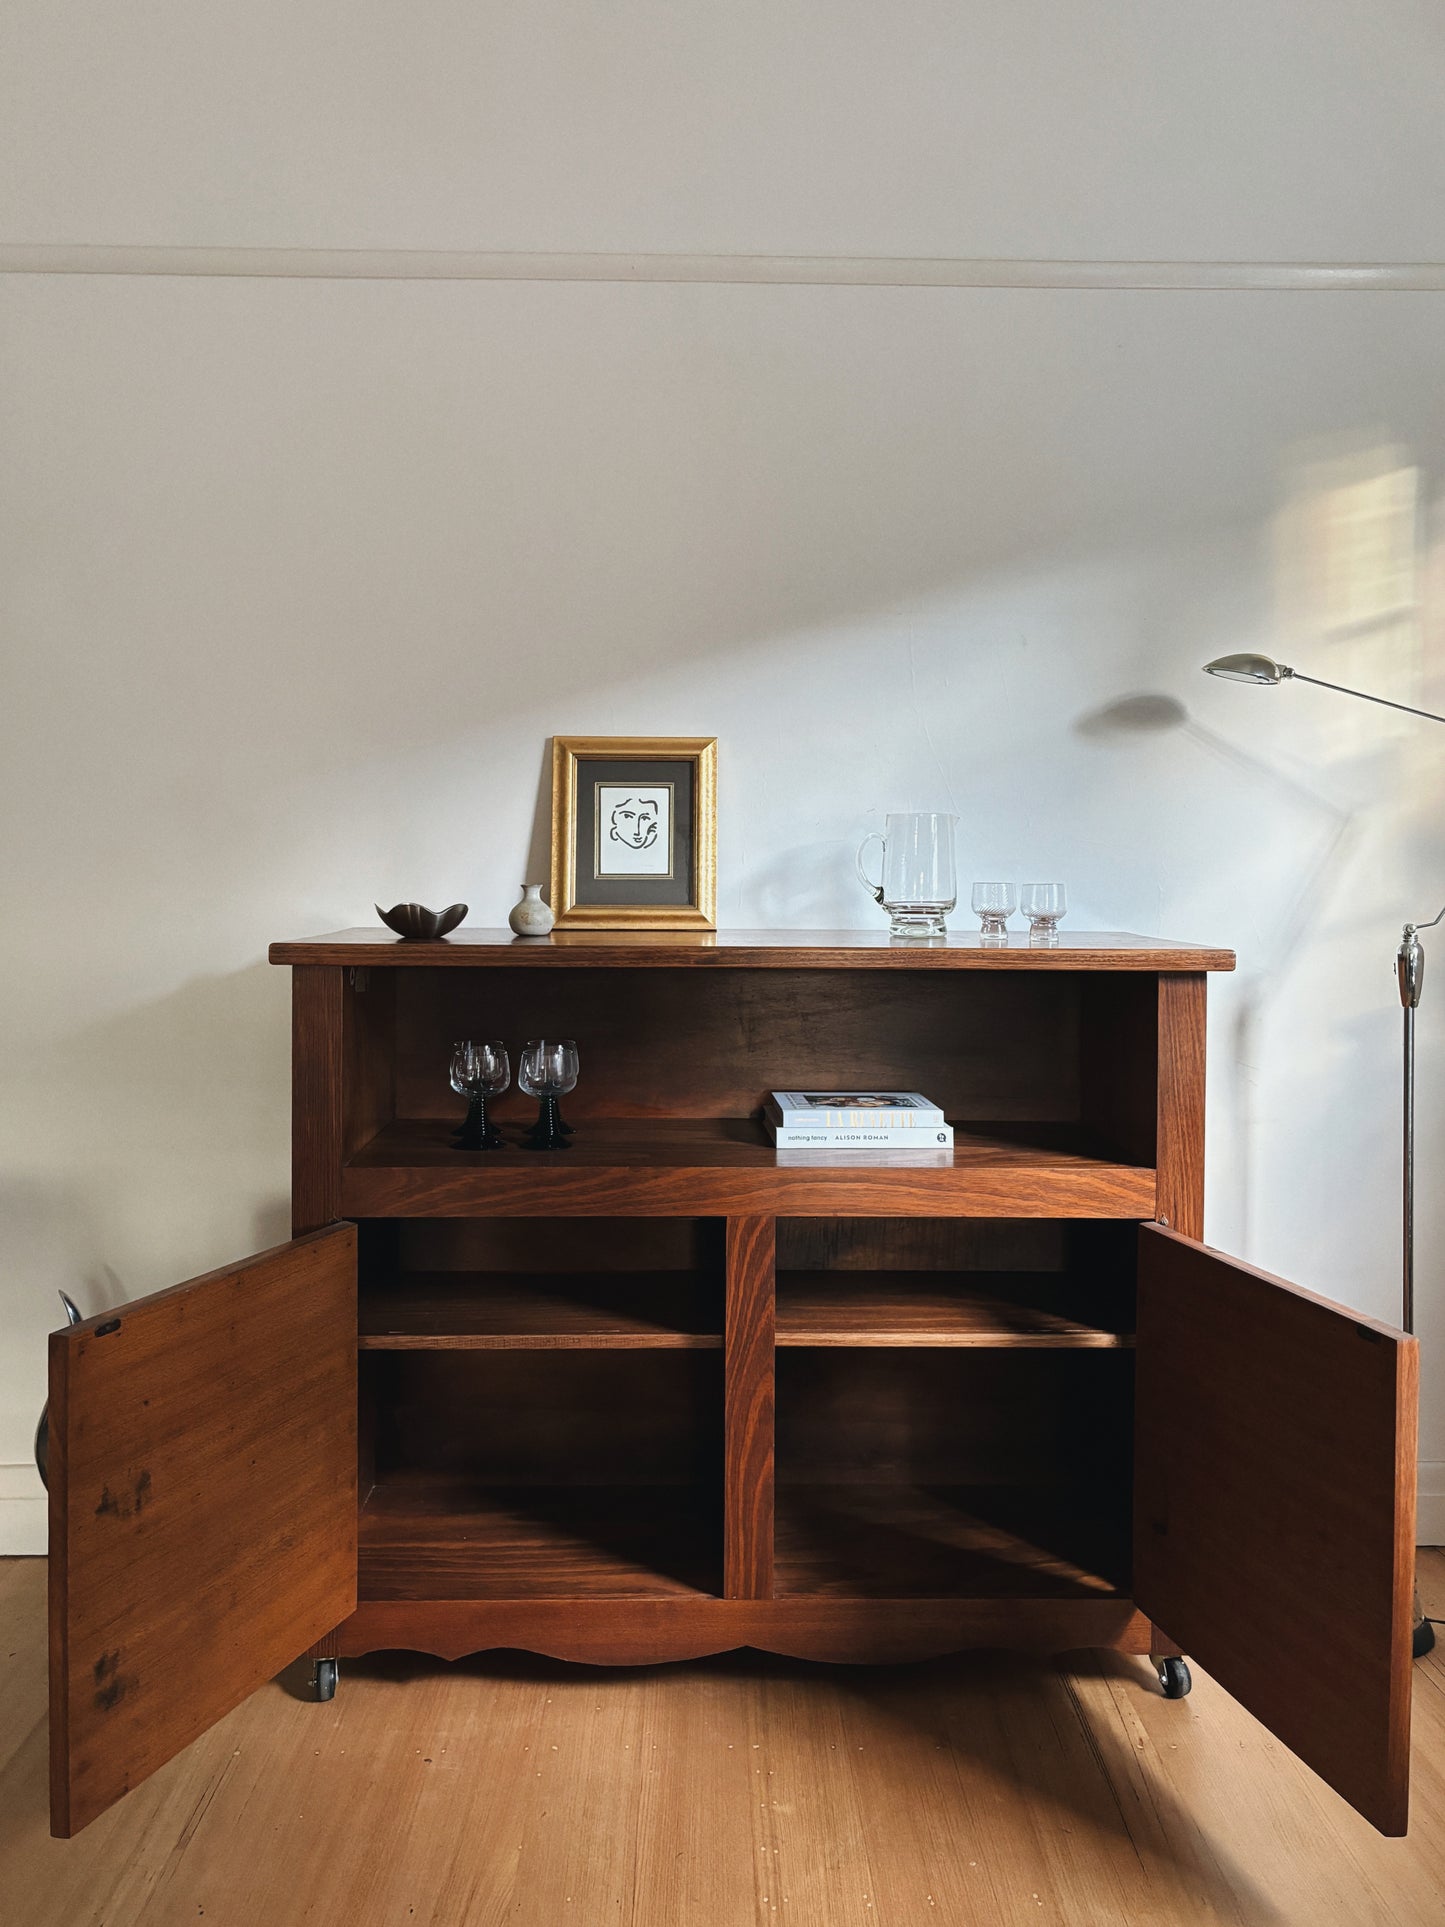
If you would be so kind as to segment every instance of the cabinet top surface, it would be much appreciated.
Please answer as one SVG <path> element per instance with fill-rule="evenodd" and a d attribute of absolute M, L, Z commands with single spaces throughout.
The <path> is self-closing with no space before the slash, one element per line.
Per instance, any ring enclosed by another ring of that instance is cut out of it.
<path fill-rule="evenodd" d="M 1006 946 L 983 943 L 977 932 L 924 941 L 891 940 L 886 930 L 726 930 L 713 933 L 558 931 L 545 938 L 517 939 L 510 931 L 463 927 L 438 940 L 404 940 L 379 927 L 346 930 L 310 939 L 272 943 L 268 957 L 273 964 L 438 967 L 579 967 L 865 968 L 1027 970 L 1229 971 L 1236 965 L 1233 951 L 1115 932 L 1062 931 L 1055 947 L 1032 946 L 1025 932 L 1011 933 Z"/>

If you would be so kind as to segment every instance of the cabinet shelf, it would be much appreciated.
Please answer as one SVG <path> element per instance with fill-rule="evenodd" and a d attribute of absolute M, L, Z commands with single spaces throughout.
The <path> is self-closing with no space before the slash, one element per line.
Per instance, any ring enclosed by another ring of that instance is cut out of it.
<path fill-rule="evenodd" d="M 777 1284 L 776 1343 L 781 1347 L 943 1347 L 1005 1349 L 1120 1349 L 1134 1346 L 1133 1333 L 1100 1313 L 1083 1319 L 1065 1301 L 1078 1295 L 1074 1280 L 1066 1284 L 1054 1274 L 900 1272 L 779 1272 Z"/>
<path fill-rule="evenodd" d="M 359 1598 L 368 1601 L 715 1596 L 719 1591 L 720 1508 L 696 1487 L 649 1486 L 489 1487 L 452 1476 L 413 1473 L 394 1476 L 372 1490 L 360 1514 Z M 1068 1490 L 888 1484 L 779 1485 L 777 1493 L 775 1594 L 780 1597 L 1121 1599 L 1127 1592 L 1128 1524 L 1093 1495 Z"/>
<path fill-rule="evenodd" d="M 722 1343 L 720 1290 L 691 1272 L 549 1274 L 435 1273 L 406 1274 L 394 1285 L 362 1291 L 359 1314 L 359 1349 L 378 1351 L 425 1350 L 478 1350 L 719 1349 Z"/>
<path fill-rule="evenodd" d="M 385 1125 L 349 1159 L 342 1172 L 341 1210 L 353 1217 L 438 1216 L 800 1214 L 1148 1218 L 1155 1213 L 1155 1170 L 1111 1158 L 1094 1135 L 1079 1125 L 1011 1123 L 958 1126 L 953 1151 L 777 1151 L 752 1118 L 582 1120 L 570 1150 L 543 1155 L 513 1145 L 496 1152 L 462 1152 L 452 1148 L 453 1120 L 400 1118 Z"/>
<path fill-rule="evenodd" d="M 775 1592 L 780 1596 L 1113 1598 L 1127 1592 L 1129 1553 L 1127 1511 L 1102 1502 L 1098 1490 L 822 1483 L 778 1485 L 776 1497 Z"/>
<path fill-rule="evenodd" d="M 694 1486 L 490 1487 L 455 1476 L 410 1473 L 394 1475 L 373 1488 L 360 1512 L 358 1597 L 363 1600 L 600 1598 L 710 1595 L 720 1591 L 721 1528 L 718 1504 Z"/>

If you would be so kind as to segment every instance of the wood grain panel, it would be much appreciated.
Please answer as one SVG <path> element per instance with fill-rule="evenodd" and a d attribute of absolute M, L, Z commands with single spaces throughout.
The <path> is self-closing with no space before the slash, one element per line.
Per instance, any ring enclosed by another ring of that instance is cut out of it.
<path fill-rule="evenodd" d="M 389 1220 L 365 1228 L 366 1239 L 394 1225 L 399 1235 L 395 1271 L 432 1272 L 454 1271 L 532 1274 L 668 1271 L 705 1273 L 722 1281 L 723 1225 L 721 1219 L 548 1217 L 539 1219 L 499 1218 Z"/>
<path fill-rule="evenodd" d="M 776 1590 L 780 1596 L 959 1597 L 1120 1596 L 1129 1564 L 1127 1516 L 1111 1493 L 1066 1484 L 1036 1489 L 836 1483 L 810 1485 L 786 1483 L 777 1492 Z"/>
<path fill-rule="evenodd" d="M 355 1606 L 356 1593 L 356 1476 L 355 1230 L 337 1226 L 53 1334 L 50 1341 L 51 1745 L 52 1829 L 61 1838 L 76 1832 L 286 1665 Z"/>
<path fill-rule="evenodd" d="M 338 973 L 342 986 L 343 1070 L 343 1155 L 349 1155 L 370 1140 L 395 1114 L 395 1037 L 396 973 L 354 966 Z"/>
<path fill-rule="evenodd" d="M 372 1491 L 361 1514 L 358 1593 L 363 1600 L 460 1599 L 637 1599 L 666 1595 L 717 1594 L 720 1575 L 717 1493 L 682 1486 L 482 1486 L 474 1480 L 411 1476 L 387 1478 Z"/>
<path fill-rule="evenodd" d="M 1081 1117 L 1113 1156 L 1151 1167 L 1156 1162 L 1159 1105 L 1158 1097 L 1159 991 L 1157 982 L 1140 974 L 1095 972 L 1081 978 L 1080 1042 Z"/>
<path fill-rule="evenodd" d="M 779 1270 L 796 1271 L 1037 1271 L 1059 1270 L 1065 1264 L 1065 1226 L 1044 1220 L 989 1220 L 948 1218 L 827 1218 L 780 1219 L 777 1233 Z M 1133 1231 L 1121 1226 L 1120 1235 L 1128 1239 L 1127 1263 L 1132 1273 L 1134 1261 Z"/>
<path fill-rule="evenodd" d="M 1131 933 L 1062 931 L 1058 947 L 1032 947 L 1023 932 L 1013 932 L 1007 947 L 983 946 L 977 933 L 954 932 L 938 944 L 919 945 L 891 940 L 886 929 L 831 931 L 797 930 L 619 933 L 554 931 L 548 939 L 520 941 L 507 929 L 463 928 L 436 942 L 397 939 L 381 928 L 357 928 L 310 939 L 273 942 L 268 959 L 282 965 L 358 965 L 410 968 L 462 968 L 524 965 L 530 970 L 594 966 L 629 968 L 798 968 L 1049 973 L 1076 970 L 1233 970 L 1233 951 L 1137 936 Z"/>
<path fill-rule="evenodd" d="M 779 1347 L 866 1347 L 1016 1349 L 1106 1349 L 1132 1346 L 1132 1332 L 1080 1315 L 1080 1283 L 1051 1274 L 841 1273 L 823 1271 L 779 1273 L 776 1341 Z"/>
<path fill-rule="evenodd" d="M 429 1350 L 720 1349 L 722 1344 L 722 1293 L 710 1282 L 690 1272 L 502 1274 L 452 1272 L 404 1275 L 394 1283 L 362 1293 L 358 1344 L 363 1351 Z"/>
<path fill-rule="evenodd" d="M 1128 1349 L 1013 1348 L 788 1347 L 778 1349 L 776 1445 L 780 1480 L 803 1485 L 836 1482 L 907 1487 L 966 1486 L 1094 1487 L 1123 1522 L 1129 1517 L 1133 1355 Z"/>
<path fill-rule="evenodd" d="M 771 1594 L 773 1569 L 774 1395 L 774 1301 L 775 1221 L 770 1217 L 730 1217 L 727 1226 L 726 1249 L 724 1507 L 724 1592 L 728 1598 L 766 1598 Z"/>
<path fill-rule="evenodd" d="M 522 1486 L 688 1485 L 718 1493 L 721 1487 L 723 1422 L 722 1356 L 718 1349 L 556 1349 L 514 1351 L 433 1349 L 364 1353 L 376 1376 L 378 1416 L 377 1470 L 382 1483 L 412 1472 L 453 1475 L 477 1485 Z"/>
<path fill-rule="evenodd" d="M 349 1163 L 342 1178 L 341 1205 L 347 1216 L 536 1216 L 783 1215 L 1151 1218 L 1155 1208 L 1154 1171 L 1089 1155 L 1077 1129 L 1020 1125 L 958 1133 L 953 1153 L 882 1153 L 876 1162 L 852 1152 L 774 1151 L 754 1122 L 726 1118 L 591 1123 L 566 1152 L 543 1155 L 516 1149 L 469 1154 L 449 1148 L 447 1126 L 434 1120 L 398 1120 Z"/>
<path fill-rule="evenodd" d="M 1414 1521 L 1417 1352 L 1415 1340 L 1176 1235 L 1146 1226 L 1141 1232 L 1138 1316 L 1134 1592 L 1140 1606 L 1286 1744 L 1384 1833 L 1403 1834 L 1407 1819 Z"/>
<path fill-rule="evenodd" d="M 446 1082 L 451 1040 L 471 1034 L 512 1039 L 565 1034 L 578 1040 L 582 1075 L 564 1109 L 578 1127 L 596 1118 L 751 1117 L 774 1088 L 921 1088 L 955 1121 L 1011 1119 L 1069 1121 L 1079 1116 L 1078 1013 L 1082 973 L 988 973 L 965 981 L 937 974 L 735 969 L 727 975 L 594 968 L 566 974 L 517 967 L 470 973 L 453 970 L 397 972 L 397 1110 L 404 1117 L 457 1117 L 461 1104 Z M 530 1125 L 536 1107 L 515 1091 L 493 1106 L 497 1124 Z"/>
<path fill-rule="evenodd" d="M 294 1236 L 321 1229 L 340 1216 L 340 1179 L 344 1153 L 343 1078 L 343 972 L 340 966 L 311 965 L 294 969 L 292 984 L 292 1227 Z"/>
<path fill-rule="evenodd" d="M 1185 1236 L 1197 1239 L 1203 1236 L 1204 1188 L 1206 1031 L 1207 977 L 1202 974 L 1160 977 L 1158 989 L 1157 1212 L 1160 1221 Z"/>
<path fill-rule="evenodd" d="M 778 1598 L 767 1600 L 701 1599 L 687 1596 L 588 1600 L 455 1600 L 365 1601 L 336 1632 L 327 1649 L 343 1657 L 390 1649 L 411 1649 L 453 1659 L 497 1647 L 513 1647 L 576 1662 L 604 1665 L 651 1665 L 747 1647 L 797 1658 L 837 1663 L 878 1664 L 917 1660 L 977 1647 L 1048 1653 L 1100 1646 L 1138 1654 L 1149 1652 L 1149 1623 L 1126 1599 L 999 1596 L 987 1599 Z"/>

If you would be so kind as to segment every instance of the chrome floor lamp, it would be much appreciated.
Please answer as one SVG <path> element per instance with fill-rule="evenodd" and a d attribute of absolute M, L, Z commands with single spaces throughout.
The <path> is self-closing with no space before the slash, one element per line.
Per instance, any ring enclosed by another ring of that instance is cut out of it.
<path fill-rule="evenodd" d="M 1402 1283 L 1401 1324 L 1408 1334 L 1414 1331 L 1415 1016 L 1423 986 L 1425 955 L 1419 932 L 1438 926 L 1445 917 L 1444 906 L 1433 919 L 1422 923 L 1405 922 L 1396 958 L 1396 972 L 1403 1013 L 1403 1086 Z M 1308 676 L 1262 655 L 1240 654 L 1222 657 L 1204 665 L 1205 673 L 1228 680 L 1264 686 L 1294 679 L 1434 721 L 1445 722 L 1445 716 Z M 1423 1613 L 1417 1589 L 1414 1602 L 1413 1647 L 1416 1658 L 1430 1651 L 1435 1643 L 1433 1624 Z"/>

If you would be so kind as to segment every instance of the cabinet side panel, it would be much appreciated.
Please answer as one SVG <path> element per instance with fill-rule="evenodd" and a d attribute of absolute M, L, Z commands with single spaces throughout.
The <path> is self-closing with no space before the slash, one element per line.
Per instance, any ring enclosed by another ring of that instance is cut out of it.
<path fill-rule="evenodd" d="M 48 1671 L 49 1790 L 51 1834 L 58 1838 L 69 1838 L 85 1821 L 76 1817 L 71 1797 L 71 1745 L 68 1715 L 68 1698 L 71 1673 L 71 1564 L 67 1539 L 70 1482 L 67 1443 L 70 1433 L 69 1400 L 69 1348 L 64 1331 L 50 1333 L 48 1357 Z"/>
<path fill-rule="evenodd" d="M 1161 1221 L 1185 1237 L 1203 1237 L 1206 1022 L 1207 977 L 1202 973 L 1173 976 L 1160 975 L 1158 982 L 1157 1215 Z"/>
<path fill-rule="evenodd" d="M 340 967 L 308 965 L 293 967 L 292 1113 L 293 1127 L 292 1226 L 294 1236 L 322 1228 L 340 1216 L 340 1184 L 343 1155 L 343 974 Z"/>
<path fill-rule="evenodd" d="M 772 1594 L 774 1505 L 775 1220 L 770 1217 L 731 1217 L 727 1224 L 725 1356 L 725 1481 L 724 1588 L 729 1598 L 767 1598 Z"/>

